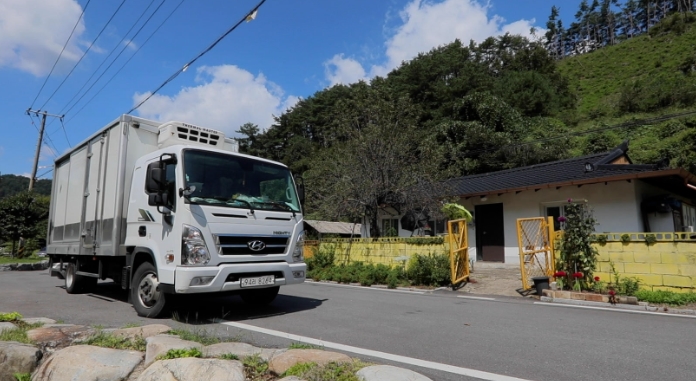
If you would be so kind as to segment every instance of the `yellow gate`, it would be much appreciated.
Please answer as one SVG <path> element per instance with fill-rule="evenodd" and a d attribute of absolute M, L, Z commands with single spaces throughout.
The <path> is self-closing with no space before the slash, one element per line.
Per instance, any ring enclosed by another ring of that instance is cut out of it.
<path fill-rule="evenodd" d="M 533 277 L 552 277 L 555 271 L 555 258 L 553 244 L 551 240 L 555 237 L 553 217 L 539 217 L 537 218 L 525 218 L 517 220 L 517 228 L 520 257 L 520 266 L 523 290 L 527 290 L 533 288 Z"/>
<path fill-rule="evenodd" d="M 449 245 L 451 268 L 451 280 L 453 286 L 462 282 L 468 278 L 470 274 L 468 252 L 467 221 L 463 219 L 448 221 Z"/>

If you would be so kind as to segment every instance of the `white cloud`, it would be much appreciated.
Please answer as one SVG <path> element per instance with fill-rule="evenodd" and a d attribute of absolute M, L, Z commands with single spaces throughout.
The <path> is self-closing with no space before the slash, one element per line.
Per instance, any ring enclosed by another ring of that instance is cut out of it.
<path fill-rule="evenodd" d="M 123 42 L 125 46 L 132 50 L 136 50 L 138 48 L 137 44 L 133 41 L 129 39 Z"/>
<path fill-rule="evenodd" d="M 338 54 L 324 63 L 326 77 L 332 86 L 336 84 L 350 84 L 366 78 L 366 73 L 363 67 L 357 60 L 350 58 L 344 58 L 343 54 Z"/>
<path fill-rule="evenodd" d="M 74 0 L 1 0 L 0 5 L 0 67 L 10 67 L 22 70 L 37 76 L 41 76 L 48 73 L 63 47 L 82 11 L 81 6 Z M 84 22 L 81 20 L 64 52 L 60 61 L 64 64 L 77 61 L 82 53 L 79 38 L 85 30 Z"/>
<path fill-rule="evenodd" d="M 490 6 L 475 0 L 445 0 L 441 1 L 413 0 L 400 11 L 401 25 L 396 28 L 392 35 L 385 43 L 386 62 L 370 67 L 369 78 L 377 75 L 384 76 L 403 62 L 411 59 L 418 54 L 459 39 L 465 44 L 472 40 L 479 42 L 488 37 L 508 33 L 528 36 L 535 20 L 519 20 L 509 23 L 498 15 L 490 15 Z M 333 84 L 336 78 L 352 78 L 343 73 L 364 73 L 369 72 L 357 61 L 350 58 L 343 58 L 343 54 L 337 54 L 327 63 L 332 63 L 336 60 L 340 63 L 327 68 L 326 79 Z M 537 35 L 544 33 L 539 29 Z"/>
<path fill-rule="evenodd" d="M 211 67 L 204 66 L 197 69 L 196 81 L 200 85 L 192 87 L 185 87 L 173 96 L 155 95 L 137 110 L 142 117 L 161 121 L 178 120 L 222 131 L 228 136 L 237 135 L 233 133 L 243 124 L 249 122 L 257 124 L 263 131 L 273 123 L 273 115 L 279 115 L 288 108 L 294 106 L 300 98 L 293 96 L 285 96 L 281 88 L 268 80 L 261 74 L 256 76 L 231 64 Z M 137 93 L 133 95 L 134 106 L 150 94 L 148 93 Z"/>

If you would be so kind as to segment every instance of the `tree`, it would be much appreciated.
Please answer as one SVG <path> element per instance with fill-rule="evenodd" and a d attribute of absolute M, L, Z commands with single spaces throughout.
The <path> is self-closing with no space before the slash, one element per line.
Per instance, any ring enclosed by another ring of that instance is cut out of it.
<path fill-rule="evenodd" d="M 4 239 L 12 242 L 12 255 L 16 254 L 15 245 L 21 238 L 29 239 L 46 238 L 44 237 L 37 237 L 38 234 L 46 231 L 44 226 L 48 217 L 49 203 L 49 197 L 39 195 L 33 192 L 25 191 L 14 196 L 5 198 L 0 201 L 0 236 Z M 18 252 L 20 257 L 30 255 L 27 249 L 22 252 Z"/>
<path fill-rule="evenodd" d="M 309 209 L 323 218 L 356 222 L 366 218 L 370 225 L 370 236 L 377 237 L 383 235 L 378 223 L 379 211 L 394 208 L 401 212 L 418 209 L 436 210 L 436 195 L 430 185 L 434 179 L 432 168 L 427 164 L 431 156 L 421 144 L 423 137 L 417 126 L 418 111 L 405 95 L 391 93 L 382 79 L 376 78 L 370 86 L 358 86 L 352 98 L 342 100 L 336 109 L 342 111 L 335 115 L 336 127 L 349 139 L 321 152 L 313 168 L 306 173 Z"/>
<path fill-rule="evenodd" d="M 255 153 L 251 152 L 257 140 L 259 134 L 259 130 L 258 125 L 249 122 L 242 125 L 239 130 L 234 131 L 247 137 L 243 138 L 233 138 L 239 145 L 239 152 L 244 153 L 251 154 Z"/>

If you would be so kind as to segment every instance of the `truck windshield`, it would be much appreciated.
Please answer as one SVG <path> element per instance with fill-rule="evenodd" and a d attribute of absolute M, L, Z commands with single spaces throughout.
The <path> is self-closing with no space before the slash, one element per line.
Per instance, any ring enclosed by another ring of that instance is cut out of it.
<path fill-rule="evenodd" d="M 300 212 L 300 206 L 291 174 L 286 167 L 248 158 L 227 154 L 196 150 L 185 150 L 183 155 L 185 187 L 196 187 L 186 199 L 187 203 L 230 207 L 237 208 L 296 212 Z"/>

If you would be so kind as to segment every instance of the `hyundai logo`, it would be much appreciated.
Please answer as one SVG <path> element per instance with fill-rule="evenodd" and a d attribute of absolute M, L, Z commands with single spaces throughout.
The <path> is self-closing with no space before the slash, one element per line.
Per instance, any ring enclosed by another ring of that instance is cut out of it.
<path fill-rule="evenodd" d="M 253 240 L 255 241 L 249 241 L 247 244 L 250 250 L 251 249 L 253 251 L 263 251 L 261 250 L 265 249 L 266 245 L 263 241 L 257 240 Z"/>

